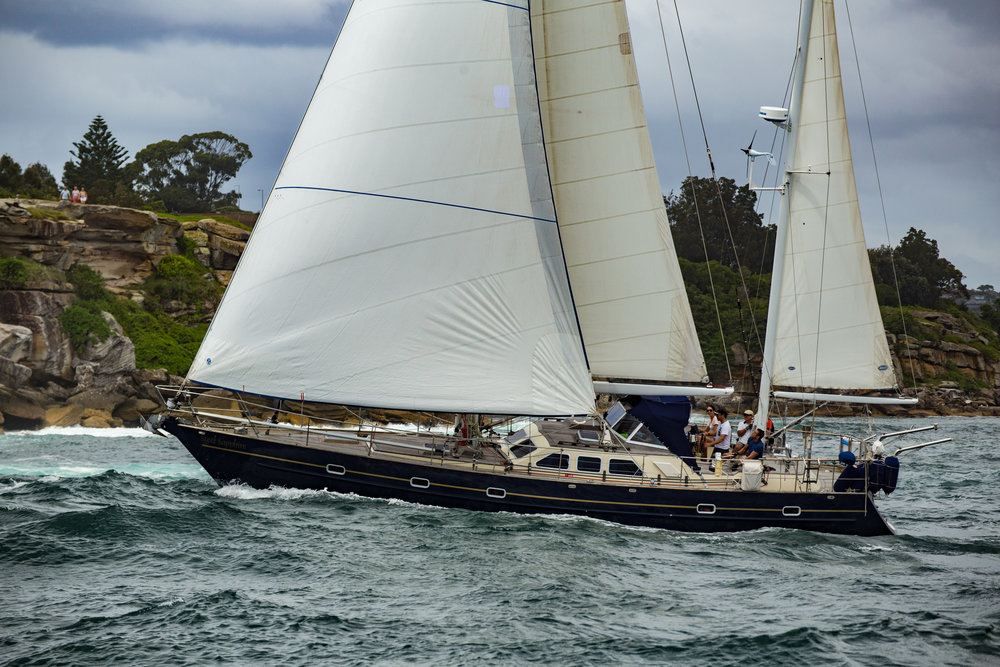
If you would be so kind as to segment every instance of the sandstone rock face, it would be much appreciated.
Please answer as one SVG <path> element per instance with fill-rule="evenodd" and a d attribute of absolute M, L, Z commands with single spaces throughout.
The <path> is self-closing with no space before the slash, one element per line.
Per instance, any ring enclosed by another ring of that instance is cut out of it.
<path fill-rule="evenodd" d="M 20 345 L 17 362 L 31 369 L 39 381 L 54 378 L 72 380 L 72 351 L 69 339 L 64 335 L 57 316 L 72 304 L 73 297 L 70 284 L 61 285 L 58 289 L 30 289 L 35 285 L 29 284 L 26 289 L 0 291 L 0 320 L 8 326 L 12 325 L 31 332 L 31 342 L 25 355 Z"/>
<path fill-rule="evenodd" d="M 209 251 L 210 265 L 219 269 L 231 271 L 235 268 L 237 262 L 245 247 L 250 232 L 210 219 L 203 219 L 198 222 L 198 228 L 205 234 L 207 247 Z"/>
<path fill-rule="evenodd" d="M 29 328 L 17 325 L 0 323 L 0 357 L 6 358 L 13 362 L 18 362 L 27 357 L 30 352 L 32 341 L 32 332 Z"/>
<path fill-rule="evenodd" d="M 152 212 L 109 206 L 33 201 L 29 205 L 67 215 L 69 220 L 34 219 L 26 209 L 7 206 L 6 210 L 0 209 L 0 244 L 8 256 L 24 257 L 65 271 L 76 263 L 86 264 L 100 273 L 109 289 L 118 289 L 145 279 L 152 271 L 153 259 L 176 252 L 176 243 L 181 234 L 181 225 L 177 221 L 158 217 Z"/>
<path fill-rule="evenodd" d="M 31 376 L 31 369 L 4 357 L 0 357 L 0 385 L 15 388 L 19 387 L 26 383 Z"/>
<path fill-rule="evenodd" d="M 0 290 L 0 429 L 40 428 L 44 426 L 81 424 L 104 427 L 138 424 L 139 414 L 150 414 L 162 406 L 153 384 L 179 384 L 183 379 L 169 376 L 165 371 L 135 370 L 135 348 L 111 315 L 102 314 L 113 334 L 101 343 L 90 343 L 77 355 L 57 318 L 75 300 L 72 284 L 50 280 L 31 282 L 18 289 Z M 134 286 L 142 282 L 165 255 L 178 253 L 178 241 L 185 233 L 180 223 L 148 212 L 109 206 L 33 201 L 0 201 L 0 255 L 30 259 L 63 272 L 81 262 L 100 272 L 108 288 L 126 296 L 135 296 Z M 208 270 L 224 269 L 227 281 L 248 233 L 211 220 L 208 233 L 195 223 L 196 247 Z M 59 220 L 31 217 L 30 206 L 66 216 Z M 213 267 L 213 257 L 222 259 L 225 266 Z"/>

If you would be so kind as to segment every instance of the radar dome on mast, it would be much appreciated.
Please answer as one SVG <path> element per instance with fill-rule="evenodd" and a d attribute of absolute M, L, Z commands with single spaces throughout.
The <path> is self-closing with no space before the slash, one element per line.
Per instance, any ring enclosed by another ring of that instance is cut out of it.
<path fill-rule="evenodd" d="M 787 108 L 765 106 L 761 106 L 759 114 L 761 119 L 779 125 L 786 123 L 788 120 L 788 116 L 789 112 Z"/>

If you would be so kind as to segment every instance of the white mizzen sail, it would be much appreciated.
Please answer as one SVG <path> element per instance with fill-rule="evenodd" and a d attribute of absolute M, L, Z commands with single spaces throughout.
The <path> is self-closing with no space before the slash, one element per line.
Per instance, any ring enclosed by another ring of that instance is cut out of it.
<path fill-rule="evenodd" d="M 772 386 L 848 389 L 892 388 L 895 384 L 895 376 L 874 289 L 858 202 L 848 134 L 832 0 L 820 0 L 813 11 L 810 2 L 804 3 L 804 17 L 811 13 L 801 78 L 792 102 L 790 150 L 792 158 L 785 161 L 787 190 L 783 202 L 784 245 L 776 250 L 783 253 L 783 268 L 776 268 L 768 324 L 768 342 L 772 341 L 773 361 L 765 349 L 765 381 L 761 396 L 762 411 L 766 412 L 766 375 L 770 369 Z"/>
<path fill-rule="evenodd" d="M 590 367 L 595 377 L 700 382 L 707 374 L 670 233 L 640 93 L 623 1 L 537 0 L 531 3 L 537 76 L 548 159 L 564 252 Z"/>
<path fill-rule="evenodd" d="M 368 0 L 354 4 L 263 212 L 188 377 L 197 382 L 283 398 L 400 409 L 519 414 L 582 414 L 593 410 L 594 395 L 568 288 L 545 162 L 532 61 L 530 26 L 526 0 L 499 3 L 476 0 Z"/>

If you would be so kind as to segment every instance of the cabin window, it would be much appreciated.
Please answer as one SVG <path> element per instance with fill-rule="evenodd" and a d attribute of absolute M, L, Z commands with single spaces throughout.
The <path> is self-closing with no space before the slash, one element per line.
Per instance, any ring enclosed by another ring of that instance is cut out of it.
<path fill-rule="evenodd" d="M 641 476 L 642 472 L 640 468 L 636 465 L 634 461 L 626 459 L 616 459 L 612 458 L 609 462 L 608 473 L 614 475 L 637 476 Z"/>
<path fill-rule="evenodd" d="M 563 454 L 553 453 L 542 458 L 535 462 L 535 467 L 557 469 L 569 469 L 569 460 L 570 458 L 568 454 Z"/>
<path fill-rule="evenodd" d="M 512 458 L 520 458 L 529 454 L 536 450 L 537 448 L 530 440 L 521 444 L 511 447 L 510 451 Z"/>
<path fill-rule="evenodd" d="M 579 456 L 577 459 L 577 463 L 576 470 L 582 472 L 591 472 L 596 473 L 601 471 L 601 459 L 597 457 L 585 456 Z"/>

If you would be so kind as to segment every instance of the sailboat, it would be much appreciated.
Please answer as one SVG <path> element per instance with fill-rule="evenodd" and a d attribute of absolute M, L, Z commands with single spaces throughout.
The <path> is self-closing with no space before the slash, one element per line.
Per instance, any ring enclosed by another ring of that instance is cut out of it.
<path fill-rule="evenodd" d="M 218 483 L 310 488 L 474 510 L 581 515 L 626 524 L 692 531 L 731 531 L 773 526 L 869 535 L 893 532 L 872 502 L 878 489 L 892 490 L 896 468 L 883 465 L 869 480 L 868 467 L 843 490 L 843 463 L 773 455 L 761 462 L 709 467 L 695 458 L 687 428 L 691 396 L 723 396 L 733 389 L 709 384 L 662 201 L 622 0 L 355 0 L 257 224 L 183 386 L 160 388 L 168 411 L 149 420 L 150 431 L 176 436 Z M 804 368 L 788 360 L 782 318 L 769 333 L 767 370 L 796 365 L 814 387 L 827 380 L 824 367 Z M 806 19 L 801 62 L 815 61 L 814 44 L 831 42 L 832 18 L 825 1 L 818 18 Z M 827 171 L 804 153 L 809 144 L 796 116 L 811 109 L 801 84 L 787 124 L 798 138 L 797 160 Z M 880 322 L 870 321 L 859 332 L 886 345 Z M 797 161 L 788 171 L 786 202 L 796 198 Z M 889 364 L 887 355 L 835 365 Z M 607 410 L 598 407 L 598 397 L 610 394 L 621 398 Z M 798 252 L 798 235 L 783 236 Z M 826 328 L 814 335 L 825 345 Z"/>

